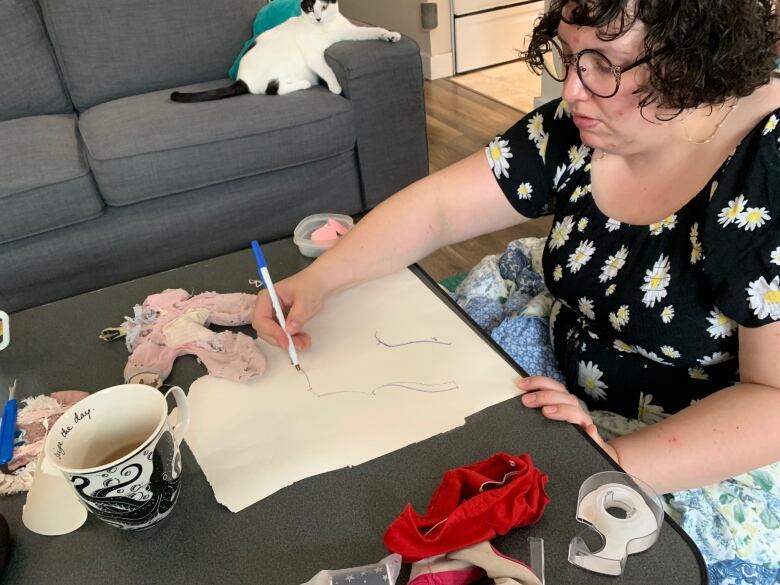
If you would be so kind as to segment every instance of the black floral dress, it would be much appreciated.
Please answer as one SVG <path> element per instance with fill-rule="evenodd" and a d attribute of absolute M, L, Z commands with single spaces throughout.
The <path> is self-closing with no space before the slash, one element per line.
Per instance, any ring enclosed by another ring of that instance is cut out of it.
<path fill-rule="evenodd" d="M 499 184 L 514 208 L 528 218 L 554 213 L 554 224 L 546 243 L 543 265 L 546 284 L 555 299 L 550 317 L 551 339 L 569 389 L 593 409 L 608 410 L 647 422 L 656 421 L 738 381 L 738 325 L 756 327 L 780 320 L 780 148 L 779 110 L 768 116 L 745 137 L 700 193 L 672 215 L 653 225 L 627 225 L 602 214 L 591 195 L 591 149 L 582 143 L 565 101 L 556 100 L 531 113 L 486 147 L 487 157 Z"/>

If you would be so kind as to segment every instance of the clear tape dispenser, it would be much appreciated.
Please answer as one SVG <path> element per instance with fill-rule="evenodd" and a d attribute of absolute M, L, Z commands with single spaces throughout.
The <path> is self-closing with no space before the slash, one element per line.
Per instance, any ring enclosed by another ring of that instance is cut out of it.
<path fill-rule="evenodd" d="M 577 520 L 590 526 L 571 540 L 568 555 L 569 562 L 584 569 L 599 573 L 616 576 L 623 572 L 628 555 L 644 551 L 651 547 L 658 539 L 664 516 L 663 506 L 659 496 L 647 484 L 625 473 L 609 471 L 592 475 L 583 483 L 579 491 L 577 511 Z"/>

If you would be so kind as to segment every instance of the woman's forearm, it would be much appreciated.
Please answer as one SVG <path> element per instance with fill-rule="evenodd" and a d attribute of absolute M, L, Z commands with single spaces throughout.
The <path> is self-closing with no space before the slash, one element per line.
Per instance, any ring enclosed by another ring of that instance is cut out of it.
<path fill-rule="evenodd" d="M 485 159 L 484 153 L 480 151 L 461 161 L 404 189 L 384 202 L 363 218 L 339 244 L 308 268 L 329 293 L 397 271 L 415 262 L 441 247 L 521 222 L 523 218 L 513 211 L 497 184 Z"/>
<path fill-rule="evenodd" d="M 756 384 L 738 384 L 699 401 L 669 418 L 636 432 L 610 441 L 617 453 L 620 464 L 626 472 L 645 481 L 660 493 L 665 493 L 708 485 L 765 465 L 780 460 L 780 425 L 777 420 L 780 409 L 780 389 Z"/>
<path fill-rule="evenodd" d="M 431 190 L 435 177 L 427 177 L 386 200 L 360 220 L 335 248 L 317 260 L 309 269 L 317 272 L 328 293 L 334 292 L 361 282 L 389 274 L 413 263 L 437 247 L 440 229 L 436 198 Z"/>

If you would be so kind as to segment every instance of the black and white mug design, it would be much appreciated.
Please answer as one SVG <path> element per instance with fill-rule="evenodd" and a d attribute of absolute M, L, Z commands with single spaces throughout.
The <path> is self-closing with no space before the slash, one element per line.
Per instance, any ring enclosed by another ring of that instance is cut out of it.
<path fill-rule="evenodd" d="M 140 530 L 154 526 L 169 515 L 179 495 L 182 469 L 179 447 L 189 422 L 189 415 L 186 396 L 181 387 L 170 387 L 164 394 L 159 390 L 142 384 L 124 384 L 99 391 L 77 403 L 64 413 L 50 430 L 46 440 L 47 456 L 66 478 L 78 497 L 90 512 L 108 524 L 127 530 Z M 171 393 L 175 399 L 177 407 L 177 421 L 169 421 L 167 398 Z"/>

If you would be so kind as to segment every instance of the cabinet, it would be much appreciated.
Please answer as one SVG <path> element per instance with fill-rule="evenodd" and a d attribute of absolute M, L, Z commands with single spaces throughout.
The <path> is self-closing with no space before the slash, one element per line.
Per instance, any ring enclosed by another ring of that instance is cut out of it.
<path fill-rule="evenodd" d="M 544 12 L 544 0 L 520 3 L 509 0 L 452 0 L 455 64 L 456 74 L 517 59 L 517 50 L 524 48 L 535 21 Z"/>

